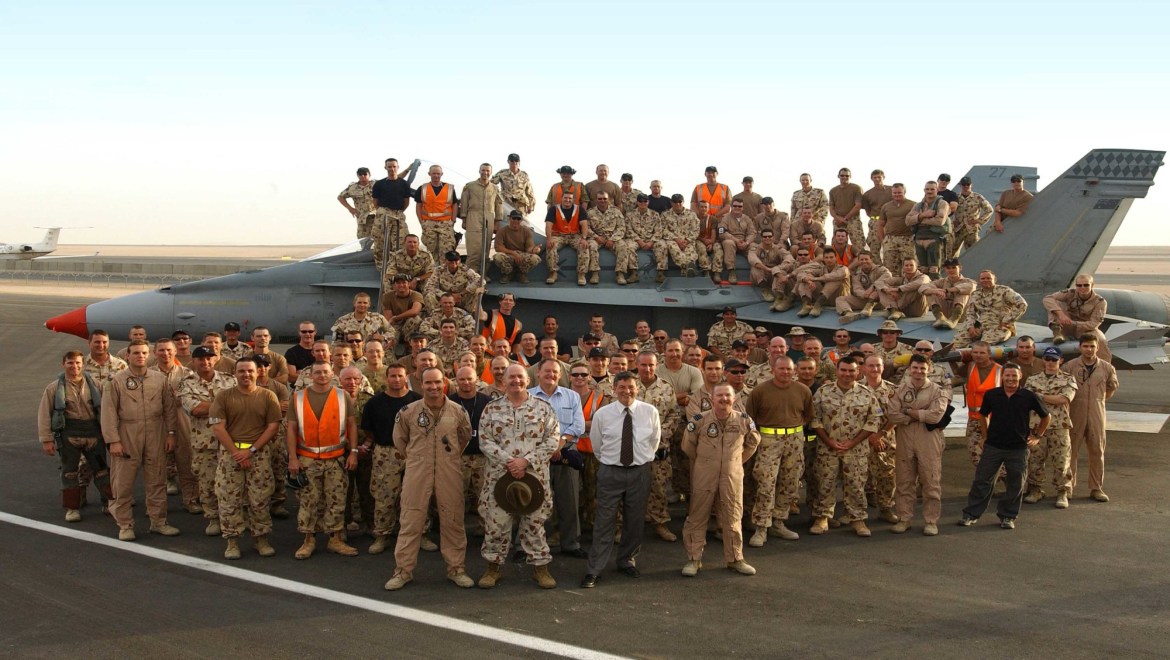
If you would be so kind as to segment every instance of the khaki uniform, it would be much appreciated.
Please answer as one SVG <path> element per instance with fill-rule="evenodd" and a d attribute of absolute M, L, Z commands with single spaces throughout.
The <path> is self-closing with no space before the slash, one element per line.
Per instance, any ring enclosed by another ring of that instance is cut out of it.
<path fill-rule="evenodd" d="M 461 192 L 459 214 L 462 219 L 467 257 L 467 264 L 478 272 L 481 268 L 481 260 L 486 245 L 489 250 L 497 225 L 505 221 L 503 202 L 498 189 L 490 183 L 482 183 L 477 179 L 465 184 Z"/>
<path fill-rule="evenodd" d="M 794 261 L 790 252 L 780 245 L 774 243 L 771 248 L 765 248 L 760 244 L 753 245 L 748 254 L 748 260 L 751 280 L 755 285 L 767 288 L 770 292 L 774 287 L 774 276 L 785 263 Z"/>
<path fill-rule="evenodd" d="M 714 411 L 708 411 L 689 423 L 683 436 L 682 450 L 693 462 L 690 505 L 683 531 L 683 541 L 689 560 L 701 560 L 706 541 L 706 531 L 712 508 L 718 503 L 715 512 L 723 533 L 724 558 L 727 563 L 743 560 L 742 534 L 744 462 L 752 456 L 760 442 L 760 436 L 749 416 L 733 409 L 725 420 L 719 420 Z"/>
<path fill-rule="evenodd" d="M 672 487 L 675 493 L 686 494 L 689 498 L 691 491 L 691 460 L 682 450 L 681 444 L 687 421 L 692 421 L 714 408 L 712 392 L 703 385 L 691 392 L 686 407 L 680 410 L 682 417 L 672 441 L 671 459 L 672 463 Z M 755 491 L 754 482 L 749 471 L 745 481 L 743 494 L 747 501 L 754 499 Z M 733 410 L 746 414 L 747 393 L 736 393 L 736 398 L 733 404 Z"/>
<path fill-rule="evenodd" d="M 370 237 L 374 222 L 372 215 L 374 204 L 372 194 L 373 183 L 365 186 L 356 181 L 349 184 L 336 198 L 343 201 L 349 198 L 352 202 L 352 206 L 356 209 L 357 231 L 356 235 L 358 239 Z"/>
<path fill-rule="evenodd" d="M 420 249 L 415 255 L 409 255 L 404 248 L 395 251 L 391 254 L 383 276 L 383 283 L 392 282 L 394 277 L 399 274 L 407 275 L 411 280 L 420 279 L 435 269 L 435 258 L 428 250 Z"/>
<path fill-rule="evenodd" d="M 347 333 L 360 332 L 363 340 L 367 340 L 374 334 L 383 334 L 389 331 L 390 325 L 387 319 L 382 314 L 368 310 L 362 319 L 357 319 L 354 313 L 348 313 L 338 318 L 329 330 L 335 338 L 343 338 Z"/>
<path fill-rule="evenodd" d="M 1056 323 L 1056 311 L 1064 311 L 1074 323 L 1060 327 L 1065 337 L 1076 339 L 1083 334 L 1094 334 L 1098 340 L 1098 357 L 1108 362 L 1112 360 L 1106 337 L 1099 328 L 1107 312 L 1107 301 L 1094 291 L 1087 300 L 1083 300 L 1078 296 L 1075 288 L 1071 288 L 1045 296 L 1042 303 L 1047 312 L 1049 327 Z"/>
<path fill-rule="evenodd" d="M 1069 410 L 1070 404 L 1057 405 L 1045 402 L 1045 406 L 1050 413 L 1049 426 L 1037 446 L 1029 448 L 1027 488 L 1041 490 L 1046 481 L 1055 487 L 1057 493 L 1070 494 L 1072 489 L 1070 466 L 1071 448 L 1070 430 L 1072 426 Z M 1041 396 L 1061 396 L 1073 401 L 1079 388 L 1076 380 L 1071 374 L 1061 371 L 1054 375 L 1042 373 L 1031 376 L 1023 386 Z M 1033 412 L 1030 419 L 1030 426 L 1034 429 L 1040 420 Z"/>
<path fill-rule="evenodd" d="M 384 254 L 392 254 L 401 250 L 408 232 L 404 211 L 379 207 L 375 213 L 375 220 L 370 235 L 371 243 L 375 264 L 379 271 L 383 273 L 384 265 Z"/>
<path fill-rule="evenodd" d="M 899 275 L 890 275 L 875 284 L 879 288 L 888 287 L 896 289 L 897 293 L 893 295 L 879 290 L 879 303 L 885 309 L 895 309 L 912 318 L 922 316 L 926 312 L 927 302 L 920 289 L 931 282 L 929 276 L 920 272 L 910 278 L 906 278 L 899 269 Z"/>
<path fill-rule="evenodd" d="M 998 284 L 990 289 L 977 287 L 970 299 L 969 307 L 960 323 L 955 330 L 954 348 L 968 348 L 973 341 L 967 330 L 977 321 L 982 325 L 981 339 L 992 345 L 999 344 L 1015 334 L 1014 322 L 1026 312 L 1027 304 L 1022 296 L 1009 287 Z M 1001 329 L 1001 325 L 1008 326 Z"/>
<path fill-rule="evenodd" d="M 500 228 L 496 235 L 496 252 L 492 257 L 492 261 L 501 274 L 510 276 L 518 268 L 521 273 L 527 273 L 541 261 L 539 255 L 528 252 L 534 245 L 532 229 L 523 226 L 514 232 L 511 226 L 505 226 Z M 521 257 L 520 264 L 516 263 L 512 256 L 503 252 L 500 247 L 525 253 Z"/>
<path fill-rule="evenodd" d="M 451 316 L 456 322 L 456 335 L 466 343 L 475 335 L 475 320 L 472 314 L 461 308 L 456 307 Z M 445 318 L 440 309 L 430 310 L 426 318 L 419 326 L 418 331 L 427 336 L 429 341 L 429 346 L 433 349 L 435 343 L 439 341 L 441 321 Z M 453 363 L 444 362 L 448 365 Z"/>
<path fill-rule="evenodd" d="M 676 395 L 670 383 L 661 377 L 656 377 L 655 381 L 648 386 L 639 381 L 638 400 L 651 404 L 658 410 L 661 428 L 659 449 L 670 446 L 670 441 L 681 421 Z M 666 491 L 666 485 L 670 482 L 672 465 L 668 457 L 664 459 L 655 459 L 652 466 L 651 483 L 646 512 L 648 520 L 656 524 L 664 524 L 670 521 Z"/>
<path fill-rule="evenodd" d="M 742 191 L 732 196 L 732 201 L 739 201 L 743 203 L 743 213 L 753 220 L 759 213 L 762 203 L 762 197 L 759 193 Z"/>
<path fill-rule="evenodd" d="M 518 170 L 514 174 L 508 167 L 494 173 L 489 182 L 500 186 L 500 193 L 503 201 L 526 215 L 532 212 L 536 199 L 530 178 L 524 170 Z"/>
<path fill-rule="evenodd" d="M 458 306 L 468 312 L 475 312 L 479 288 L 483 286 L 483 278 L 471 268 L 461 264 L 453 274 L 444 263 L 435 268 L 434 272 L 427 282 L 424 293 L 426 309 L 432 313 L 439 308 L 439 299 L 442 293 L 453 293 L 461 295 L 461 301 Z"/>
<path fill-rule="evenodd" d="M 1090 490 L 1103 489 L 1104 467 L 1104 457 L 1106 442 L 1106 416 L 1105 401 L 1113 395 L 1119 385 L 1115 367 L 1099 358 L 1091 369 L 1080 357 L 1063 364 L 1062 370 L 1072 375 L 1078 386 L 1077 394 L 1070 404 L 1069 411 L 1072 426 L 1071 443 L 1069 490 L 1076 486 L 1078 453 L 1082 444 L 1086 446 L 1088 454 L 1089 484 Z M 105 402 L 103 400 L 103 428 Z"/>
<path fill-rule="evenodd" d="M 756 241 L 755 224 L 751 216 L 742 213 L 737 219 L 733 214 L 729 213 L 720 220 L 717 235 L 723 250 L 723 267 L 729 271 L 734 271 L 736 266 L 735 258 L 738 251 L 747 255 L 747 249 L 739 250 L 736 245 L 737 241 L 745 241 L 750 244 Z"/>
<path fill-rule="evenodd" d="M 803 208 L 813 209 L 813 219 L 818 221 L 823 225 L 829 215 L 828 211 L 829 207 L 828 198 L 823 189 L 817 188 L 810 188 L 807 192 L 802 189 L 796 190 L 791 197 L 790 216 L 795 221 L 799 219 Z"/>
<path fill-rule="evenodd" d="M 896 439 L 895 433 L 892 429 L 889 433 L 882 432 L 882 439 L 886 444 L 886 448 L 880 451 L 870 446 L 868 465 L 868 485 L 872 487 L 877 506 L 881 511 L 893 510 L 895 506 L 895 473 Z M 870 387 L 865 382 L 861 384 L 870 389 L 881 407 L 879 428 L 884 428 L 888 419 L 887 402 L 894 393 L 895 384 L 883 379 L 877 387 Z"/>
<path fill-rule="evenodd" d="M 101 442 L 99 423 L 101 388 L 94 379 L 83 377 L 77 384 L 65 379 L 63 384 L 65 429 L 59 431 L 60 441 L 56 446 L 60 462 L 63 508 L 76 510 L 81 507 L 81 488 L 79 478 L 79 461 L 85 456 L 97 471 L 94 477 L 98 490 L 106 501 L 112 496 L 105 444 Z M 54 379 L 45 387 L 38 410 L 38 437 L 41 442 L 55 442 L 52 421 L 59 384 L 58 379 Z M 99 407 L 95 409 L 95 400 Z"/>
<path fill-rule="evenodd" d="M 895 463 L 896 477 L 896 512 L 900 520 L 908 522 L 913 519 L 918 484 L 922 489 L 922 511 L 925 522 L 937 524 L 942 510 L 941 492 L 942 456 L 945 446 L 942 429 L 928 430 L 924 422 L 906 415 L 902 410 L 925 411 L 925 421 L 938 421 L 944 415 L 950 397 L 935 383 L 930 381 L 919 391 L 907 380 L 897 386 L 883 403 L 889 422 L 893 424 L 897 443 Z"/>
<path fill-rule="evenodd" d="M 272 530 L 270 504 L 275 485 L 271 460 L 271 440 L 255 451 L 250 460 L 251 467 L 246 469 L 240 466 L 229 451 L 220 444 L 215 483 L 215 491 L 219 506 L 219 518 L 222 536 L 226 539 L 237 538 L 247 526 L 253 538 L 267 536 Z M 282 416 L 276 394 L 267 389 L 258 387 L 252 394 L 247 395 L 234 388 L 219 392 L 212 403 L 210 417 L 222 420 L 236 448 L 250 447 L 262 434 L 261 430 L 254 434 L 235 432 L 235 426 L 240 423 L 236 417 L 247 418 L 263 425 L 280 423 Z"/>
<path fill-rule="evenodd" d="M 863 191 L 856 183 L 849 183 L 831 188 L 829 192 L 829 204 L 833 211 L 839 215 L 845 215 L 857 204 L 864 208 L 865 204 Z M 834 230 L 843 228 L 848 231 L 851 243 L 856 246 L 866 245 L 865 238 L 862 230 L 859 210 L 847 216 L 843 225 L 837 225 L 834 219 Z"/>
<path fill-rule="evenodd" d="M 795 291 L 802 301 L 809 303 L 815 303 L 820 302 L 824 305 L 835 308 L 837 299 L 842 295 L 849 295 L 851 288 L 851 271 L 846 267 L 838 264 L 830 270 L 822 261 L 813 261 L 795 269 L 793 273 L 795 281 Z M 811 277 L 812 281 L 807 283 L 801 280 L 805 276 Z"/>
<path fill-rule="evenodd" d="M 890 271 L 876 262 L 868 273 L 859 267 L 852 270 L 851 285 L 851 290 L 849 294 L 844 294 L 837 298 L 836 305 L 836 311 L 842 315 L 862 309 L 868 304 L 878 304 L 877 284 L 884 279 L 890 277 Z"/>
<path fill-rule="evenodd" d="M 761 212 L 754 216 L 754 221 L 757 239 L 763 231 L 768 230 L 773 232 L 775 242 L 779 245 L 784 246 L 788 245 L 791 233 L 791 220 L 788 213 L 774 210 L 771 215 Z"/>
<path fill-rule="evenodd" d="M 133 529 L 134 522 L 131 504 L 135 480 L 140 469 L 143 473 L 147 513 L 153 527 L 167 524 L 165 447 L 167 436 L 178 426 L 175 397 L 166 377 L 157 371 L 147 371 L 144 376 L 133 376 L 127 368 L 114 375 L 103 388 L 101 416 L 102 435 L 107 445 L 120 442 L 126 456 L 110 456 L 112 494 L 114 498 L 109 511 L 120 529 Z"/>
<path fill-rule="evenodd" d="M 804 449 L 805 443 L 804 424 L 814 416 L 813 396 L 808 387 L 795 382 L 782 389 L 770 379 L 760 383 L 747 398 L 746 412 L 754 421 L 761 434 L 761 441 L 753 470 L 757 490 L 752 509 L 752 524 L 757 528 L 772 526 L 774 521 L 784 522 L 788 519 L 790 504 L 797 501 L 801 476 L 804 471 Z"/>
<path fill-rule="evenodd" d="M 905 199 L 900 203 L 891 201 L 882 206 L 879 214 L 882 219 L 884 236 L 881 246 L 882 262 L 891 273 L 901 272 L 903 260 L 907 258 L 917 258 L 913 243 L 913 232 L 905 220 L 914 207 L 915 202 L 909 199 Z"/>
<path fill-rule="evenodd" d="M 813 509 L 813 516 L 817 518 L 833 518 L 836 503 L 835 492 L 838 477 L 842 478 L 846 519 L 850 522 L 863 521 L 867 518 L 865 487 L 868 470 L 869 443 L 864 439 L 845 452 L 837 452 L 822 441 L 817 442 L 816 479 L 818 486 L 818 496 Z M 849 442 L 860 433 L 878 431 L 882 413 L 880 405 L 872 391 L 856 382 L 847 390 L 843 390 L 835 383 L 825 383 L 813 397 L 815 413 L 811 425 L 838 442 Z"/>
<path fill-rule="evenodd" d="M 178 388 L 178 402 L 187 418 L 188 434 L 192 452 L 191 465 L 198 485 L 199 501 L 203 509 L 204 517 L 212 521 L 219 521 L 219 506 L 215 491 L 215 477 L 218 461 L 219 444 L 213 433 L 208 417 L 193 417 L 190 412 L 201 403 L 211 403 L 218 393 L 236 387 L 238 381 L 233 377 L 214 371 L 210 381 L 205 381 L 194 371 L 188 370 Z"/>
<path fill-rule="evenodd" d="M 431 499 L 436 500 L 440 533 L 440 547 L 450 576 L 464 571 L 467 541 L 464 525 L 463 469 L 462 452 L 470 441 L 472 430 L 468 413 L 458 404 L 445 398 L 438 410 L 432 409 L 422 400 L 411 403 L 400 411 L 394 427 L 394 449 L 405 458 L 405 471 L 401 499 L 401 526 L 395 550 L 396 572 L 411 576 L 417 563 L 417 557 Z"/>
<path fill-rule="evenodd" d="M 978 285 L 975 281 L 960 275 L 958 278 L 952 279 L 947 276 L 928 282 L 922 285 L 919 291 L 925 295 L 925 302 L 932 309 L 937 305 L 942 314 L 951 320 L 958 319 L 966 308 L 971 295 Z M 941 299 L 926 294 L 931 291 L 940 291 L 945 291 L 945 296 Z M 956 289 L 948 292 L 947 289 Z"/>
<path fill-rule="evenodd" d="M 881 210 L 884 205 L 892 200 L 892 190 L 890 186 L 883 185 L 871 188 L 862 195 L 862 209 L 866 213 L 868 221 L 866 245 L 873 256 L 875 263 L 883 263 L 881 256 L 881 243 L 878 239 L 878 234 L 877 230 L 881 215 Z"/>
<path fill-rule="evenodd" d="M 954 238 L 953 249 L 949 257 L 957 255 L 964 249 L 972 247 L 979 239 L 979 233 L 982 226 L 994 216 L 994 207 L 979 193 L 973 192 L 968 195 L 960 193 L 954 219 Z"/>
<path fill-rule="evenodd" d="M 556 415 L 550 404 L 530 395 L 521 405 L 515 407 L 506 397 L 489 403 L 482 413 L 479 430 L 480 448 L 486 458 L 483 489 L 480 494 L 479 513 L 484 522 L 485 532 L 481 553 L 489 563 L 502 564 L 508 560 L 511 544 L 513 517 L 497 505 L 494 493 L 495 485 L 507 471 L 506 462 L 514 457 L 525 458 L 529 463 L 527 471 L 536 476 L 545 489 L 545 498 L 535 512 L 517 517 L 519 542 L 532 565 L 544 565 L 552 562 L 543 525 L 553 510 L 548 462 L 558 446 L 560 431 Z"/>
<path fill-rule="evenodd" d="M 667 263 L 664 255 L 658 247 L 662 237 L 663 222 L 660 214 L 647 210 L 644 213 L 636 209 L 625 216 L 625 228 L 623 238 L 626 254 L 625 268 L 617 268 L 618 272 L 634 270 L 638 270 L 637 253 L 639 249 L 638 241 L 649 241 L 652 245 L 651 250 L 655 257 L 657 270 L 665 270 Z"/>
<path fill-rule="evenodd" d="M 598 244 L 596 237 L 600 237 L 614 242 L 613 251 L 615 258 L 615 272 L 624 272 L 629 263 L 628 246 L 625 240 L 625 218 L 621 210 L 615 205 L 611 203 L 604 212 L 595 207 L 588 210 L 588 220 L 590 235 L 588 240 L 589 248 L 590 272 L 595 273 L 600 271 L 599 257 L 602 246 Z"/>
<path fill-rule="evenodd" d="M 728 327 L 723 320 L 713 324 L 707 332 L 708 347 L 719 354 L 725 356 L 729 355 L 732 342 L 742 338 L 746 333 L 753 332 L 753 327 L 742 321 L 736 320 L 733 326 Z"/>

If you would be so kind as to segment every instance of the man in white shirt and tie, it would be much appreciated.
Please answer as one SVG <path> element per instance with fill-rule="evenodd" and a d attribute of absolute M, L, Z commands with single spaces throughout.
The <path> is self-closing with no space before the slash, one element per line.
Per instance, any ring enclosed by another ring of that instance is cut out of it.
<path fill-rule="evenodd" d="M 637 400 L 638 378 L 634 373 L 626 371 L 615 376 L 614 387 L 615 401 L 599 409 L 593 415 L 590 434 L 595 454 L 600 464 L 597 477 L 597 509 L 594 523 L 592 547 L 589 553 L 587 573 L 580 583 L 581 588 L 591 588 L 595 586 L 601 571 L 608 563 L 613 548 L 617 509 L 620 503 L 623 513 L 623 531 L 616 558 L 618 570 L 630 577 L 639 577 L 640 573 L 634 564 L 642 541 L 645 512 L 650 489 L 651 468 L 661 435 L 659 413 L 653 405 Z"/>

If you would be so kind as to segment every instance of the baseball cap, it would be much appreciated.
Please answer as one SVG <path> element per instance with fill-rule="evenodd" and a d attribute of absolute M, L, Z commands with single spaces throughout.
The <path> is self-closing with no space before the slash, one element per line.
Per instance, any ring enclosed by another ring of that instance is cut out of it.
<path fill-rule="evenodd" d="M 517 218 L 522 219 L 523 215 L 520 211 L 516 210 L 512 210 L 509 214 L 509 218 Z"/>
<path fill-rule="evenodd" d="M 947 173 L 941 173 L 937 176 L 938 181 L 945 181 L 950 182 L 951 180 L 951 176 Z"/>
<path fill-rule="evenodd" d="M 520 158 L 518 154 L 514 153 L 510 153 L 507 158 L 508 162 L 520 162 Z"/>
<path fill-rule="evenodd" d="M 673 202 L 682 203 L 686 201 L 683 195 L 676 193 L 671 196 L 671 201 Z"/>
<path fill-rule="evenodd" d="M 967 176 L 963 176 L 959 181 L 959 185 L 971 185 L 972 181 L 971 177 Z"/>
<path fill-rule="evenodd" d="M 1043 351 L 1043 357 L 1045 360 L 1052 359 L 1060 359 L 1062 356 L 1061 352 L 1058 348 L 1050 346 Z"/>
<path fill-rule="evenodd" d="M 594 347 L 587 353 L 587 358 L 608 358 L 609 354 L 603 349 L 599 347 Z"/>
<path fill-rule="evenodd" d="M 224 326 L 224 331 L 240 331 L 241 327 L 239 323 L 235 322 L 227 322 Z"/>
<path fill-rule="evenodd" d="M 215 357 L 216 355 L 215 351 L 208 347 L 207 347 L 201 345 L 194 348 L 191 353 L 193 358 L 208 358 Z"/>
<path fill-rule="evenodd" d="M 705 168 L 705 172 L 717 173 L 718 171 L 716 167 L 712 165 Z"/>
<path fill-rule="evenodd" d="M 444 256 L 447 261 L 460 261 L 461 258 L 458 252 L 452 250 L 447 252 L 446 252 Z"/>

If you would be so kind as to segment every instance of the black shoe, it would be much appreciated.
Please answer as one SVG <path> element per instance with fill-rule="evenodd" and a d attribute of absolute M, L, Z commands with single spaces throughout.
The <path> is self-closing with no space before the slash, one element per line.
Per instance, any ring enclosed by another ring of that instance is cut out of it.
<path fill-rule="evenodd" d="M 1000 527 L 1003 529 L 1008 529 L 1010 530 L 1015 528 L 1015 523 L 1014 519 L 1010 518 L 1003 518 L 1000 522 Z"/>
<path fill-rule="evenodd" d="M 622 573 L 631 578 L 639 578 L 641 574 L 638 568 L 632 564 L 628 566 L 619 567 L 618 570 Z"/>
<path fill-rule="evenodd" d="M 964 515 L 956 525 L 967 527 L 974 525 L 978 522 L 978 518 L 972 518 L 968 516 Z"/>
<path fill-rule="evenodd" d="M 582 579 L 579 586 L 582 588 L 594 588 L 599 578 L 599 576 L 592 574 L 586 574 Z"/>
<path fill-rule="evenodd" d="M 585 560 L 588 556 L 588 552 L 584 549 L 580 547 L 572 549 L 562 549 L 559 554 Z"/>

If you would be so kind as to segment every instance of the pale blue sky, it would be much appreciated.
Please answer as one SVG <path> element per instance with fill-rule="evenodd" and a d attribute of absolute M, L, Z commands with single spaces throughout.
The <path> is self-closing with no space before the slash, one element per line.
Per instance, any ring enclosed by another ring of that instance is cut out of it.
<path fill-rule="evenodd" d="M 913 189 L 942 170 L 959 177 L 972 163 L 1039 166 L 1043 186 L 1093 147 L 1164 149 L 1170 146 L 1167 8 L 1159 4 L 1123 1 L 954 4 L 922 3 L 478 3 L 330 5 L 311 3 L 207 3 L 177 8 L 148 3 L 0 4 L 0 228 L 34 238 L 33 224 L 90 225 L 63 237 L 75 243 L 340 243 L 352 237 L 352 222 L 334 199 L 362 164 L 379 173 L 382 159 L 419 157 L 471 175 L 483 160 L 502 167 L 507 152 L 518 151 L 542 195 L 560 164 L 571 163 L 586 182 L 598 162 L 635 175 L 638 188 L 662 178 L 667 193 L 689 191 L 711 163 L 734 188 L 744 173 L 755 176 L 757 192 L 787 199 L 803 170 L 827 188 L 842 164 L 862 173 L 878 166 Z M 1114 244 L 1170 244 L 1170 173 L 1163 173 L 1148 198 L 1135 203 Z"/>

